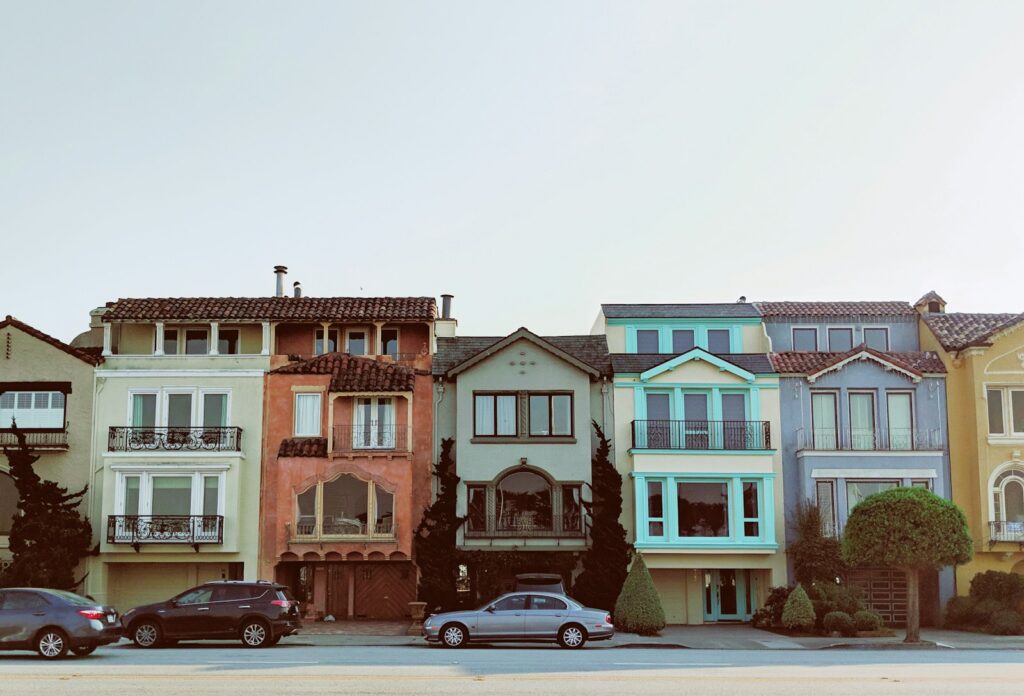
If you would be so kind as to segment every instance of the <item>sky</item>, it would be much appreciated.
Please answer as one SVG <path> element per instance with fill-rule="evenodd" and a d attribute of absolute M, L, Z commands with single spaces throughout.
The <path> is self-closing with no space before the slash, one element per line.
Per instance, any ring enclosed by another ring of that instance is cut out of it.
<path fill-rule="evenodd" d="M 309 296 L 453 294 L 460 335 L 506 334 L 523 325 L 542 334 L 589 333 L 601 302 L 731 302 L 735 300 L 909 300 L 936 289 L 955 311 L 1024 311 L 1024 2 L 960 2 L 480 2 L 31 2 L 0 0 L 0 310 L 67 341 L 87 327 L 89 310 L 119 297 L 271 295 L 274 265 L 283 263 Z"/>

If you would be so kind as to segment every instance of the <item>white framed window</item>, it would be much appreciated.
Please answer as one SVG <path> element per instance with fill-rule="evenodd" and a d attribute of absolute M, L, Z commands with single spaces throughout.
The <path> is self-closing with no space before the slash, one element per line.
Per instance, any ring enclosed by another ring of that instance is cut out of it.
<path fill-rule="evenodd" d="M 179 353 L 179 331 L 175 328 L 164 328 L 163 351 L 165 355 L 175 355 Z M 154 331 L 154 347 L 157 339 L 157 335 Z"/>
<path fill-rule="evenodd" d="M 888 445 L 891 450 L 909 450 L 914 449 L 916 445 L 914 433 L 913 399 L 913 392 L 906 391 L 886 391 L 886 399 L 888 430 Z"/>
<path fill-rule="evenodd" d="M 129 390 L 129 401 L 128 424 L 136 428 L 154 428 L 158 424 L 160 411 L 158 407 L 160 394 L 159 390 Z"/>
<path fill-rule="evenodd" d="M 988 387 L 986 391 L 988 422 L 988 431 L 990 436 L 1020 438 L 1024 437 L 1024 388 Z"/>
<path fill-rule="evenodd" d="M 136 428 L 149 428 L 162 427 L 188 429 L 197 427 L 222 428 L 230 426 L 231 402 L 231 390 L 227 388 L 183 388 L 174 387 L 154 390 L 133 389 L 129 390 L 127 425 Z"/>
<path fill-rule="evenodd" d="M 340 346 L 340 329 L 328 329 L 326 343 L 324 337 L 324 329 L 316 329 L 314 345 L 314 355 L 320 355 L 338 351 Z"/>
<path fill-rule="evenodd" d="M 792 348 L 794 351 L 807 352 L 818 352 L 818 331 L 816 327 L 793 327 L 791 335 L 792 339 Z"/>
<path fill-rule="evenodd" d="M 356 399 L 354 413 L 353 432 L 353 447 L 357 449 L 394 449 L 396 430 L 394 400 L 390 397 L 362 397 Z"/>
<path fill-rule="evenodd" d="M 319 437 L 321 433 L 321 413 L 322 393 L 296 393 L 294 400 L 294 437 Z"/>
<path fill-rule="evenodd" d="M 164 470 L 126 471 L 118 472 L 117 487 L 115 498 L 115 514 L 130 516 L 208 516 L 224 514 L 225 471 L 179 470 Z"/>
<path fill-rule="evenodd" d="M 852 512 L 855 506 L 863 500 L 871 495 L 899 487 L 901 484 L 901 480 L 865 480 L 861 481 L 851 480 L 846 480 L 847 504 L 847 513 Z"/>
<path fill-rule="evenodd" d="M 847 352 L 852 350 L 854 344 L 853 337 L 854 332 L 852 327 L 829 327 L 827 330 L 828 343 L 830 352 Z"/>
<path fill-rule="evenodd" d="M 346 352 L 351 355 L 358 356 L 366 355 L 368 347 L 367 342 L 367 333 L 365 330 L 349 329 L 346 332 Z"/>
<path fill-rule="evenodd" d="M 8 391 L 0 394 L 0 429 L 8 429 L 12 427 L 12 421 L 15 421 L 20 429 L 45 429 L 49 430 L 64 429 L 66 420 L 65 415 L 66 395 L 61 391 Z"/>

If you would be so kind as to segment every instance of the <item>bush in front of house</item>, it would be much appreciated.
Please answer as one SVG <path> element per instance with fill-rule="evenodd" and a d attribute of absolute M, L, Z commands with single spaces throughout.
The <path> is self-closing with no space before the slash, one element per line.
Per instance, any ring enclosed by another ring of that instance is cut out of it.
<path fill-rule="evenodd" d="M 996 599 L 985 599 L 975 602 L 971 612 L 969 621 L 970 625 L 982 628 L 988 625 L 995 616 L 1010 609 Z"/>
<path fill-rule="evenodd" d="M 975 575 L 971 582 L 970 595 L 951 598 L 946 607 L 945 623 L 947 627 L 979 631 L 999 635 L 1019 635 L 1024 633 L 1024 577 L 1014 573 L 990 570 Z"/>
<path fill-rule="evenodd" d="M 665 627 L 665 614 L 655 586 L 641 554 L 634 554 L 633 562 L 616 602 L 614 612 L 614 623 L 620 631 L 645 635 L 655 635 Z"/>
<path fill-rule="evenodd" d="M 825 615 L 823 619 L 823 627 L 826 633 L 831 634 L 836 632 L 845 637 L 854 636 L 856 632 L 854 621 L 850 615 L 842 611 L 834 611 Z"/>
<path fill-rule="evenodd" d="M 951 628 L 961 628 L 970 627 L 972 624 L 974 609 L 977 602 L 972 598 L 968 596 L 954 596 L 947 603 L 945 613 L 945 626 Z"/>
<path fill-rule="evenodd" d="M 811 585 L 808 595 L 811 600 L 817 618 L 816 627 L 825 631 L 823 622 L 825 615 L 837 611 L 852 615 L 865 608 L 860 591 L 848 585 L 831 582 L 816 582 Z"/>
<path fill-rule="evenodd" d="M 861 610 L 854 613 L 852 617 L 856 630 L 870 632 L 877 631 L 882 628 L 882 621 L 881 616 L 873 611 L 867 610 Z"/>
<path fill-rule="evenodd" d="M 1024 576 L 1015 573 L 990 570 L 975 575 L 970 584 L 970 597 L 978 602 L 993 600 L 1001 605 L 1017 610 L 1021 609 L 1024 604 Z"/>
<path fill-rule="evenodd" d="M 782 623 L 785 628 L 793 630 L 811 631 L 815 625 L 815 614 L 813 605 L 802 585 L 798 584 L 790 593 L 783 610 Z"/>
<path fill-rule="evenodd" d="M 994 615 L 986 626 L 986 632 L 995 635 L 1019 635 L 1024 634 L 1024 621 L 1018 612 L 1011 610 L 1006 610 Z"/>
<path fill-rule="evenodd" d="M 751 620 L 752 625 L 757 628 L 769 628 L 782 626 L 782 616 L 786 602 L 790 593 L 790 588 L 783 586 L 770 588 L 768 595 L 761 607 L 755 612 Z"/>

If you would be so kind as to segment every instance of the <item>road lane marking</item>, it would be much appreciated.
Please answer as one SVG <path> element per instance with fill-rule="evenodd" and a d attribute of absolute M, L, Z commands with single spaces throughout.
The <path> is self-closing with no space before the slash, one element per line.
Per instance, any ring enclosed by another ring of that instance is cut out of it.
<path fill-rule="evenodd" d="M 309 665 L 321 664 L 317 661 L 274 661 L 238 660 L 236 661 L 206 661 L 207 664 L 220 664 L 224 665 L 229 664 L 239 664 L 243 665 L 250 664 L 286 664 Z"/>
<path fill-rule="evenodd" d="M 732 666 L 733 663 L 715 663 L 693 662 L 613 662 L 613 666 L 668 666 L 705 667 L 717 667 Z"/>

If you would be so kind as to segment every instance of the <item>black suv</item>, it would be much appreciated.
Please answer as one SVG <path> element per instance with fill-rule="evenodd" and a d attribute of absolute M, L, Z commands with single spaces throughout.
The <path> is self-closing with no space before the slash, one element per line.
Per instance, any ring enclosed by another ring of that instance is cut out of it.
<path fill-rule="evenodd" d="M 167 601 L 134 608 L 124 614 L 122 620 L 126 635 L 140 648 L 150 648 L 173 644 L 182 639 L 239 638 L 244 646 L 255 648 L 276 645 L 281 638 L 296 632 L 301 624 L 298 603 L 285 586 L 265 581 L 214 581 L 195 587 Z"/>

